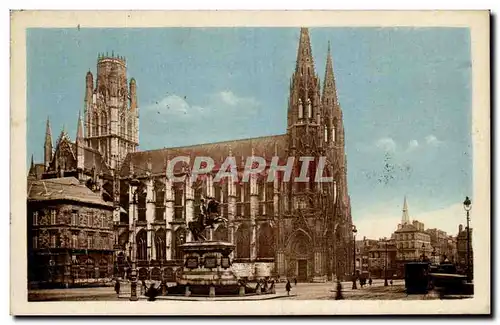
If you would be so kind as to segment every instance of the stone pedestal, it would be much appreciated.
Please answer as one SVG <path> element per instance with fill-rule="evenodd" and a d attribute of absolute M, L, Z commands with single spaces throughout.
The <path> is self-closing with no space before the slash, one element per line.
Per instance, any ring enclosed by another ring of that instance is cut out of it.
<path fill-rule="evenodd" d="M 184 255 L 184 265 L 180 274 L 177 280 L 178 285 L 186 286 L 192 292 L 196 291 L 203 292 L 207 292 L 210 297 L 215 296 L 218 290 L 224 291 L 224 288 L 231 287 L 237 288 L 239 283 L 231 268 L 232 261 L 230 255 L 235 246 L 231 243 L 220 241 L 206 241 L 204 242 L 189 242 L 181 245 Z"/>

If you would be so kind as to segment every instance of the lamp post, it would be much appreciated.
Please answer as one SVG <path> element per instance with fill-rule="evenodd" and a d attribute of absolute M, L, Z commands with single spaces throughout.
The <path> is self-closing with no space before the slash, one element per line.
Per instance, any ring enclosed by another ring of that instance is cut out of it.
<path fill-rule="evenodd" d="M 356 235 L 357 231 L 356 226 L 353 225 L 352 227 L 353 237 L 353 282 L 352 289 L 357 289 L 356 280 Z"/>
<path fill-rule="evenodd" d="M 387 248 L 388 241 L 386 237 L 385 239 L 385 262 L 384 279 L 384 286 L 388 286 L 387 274 L 387 270 L 388 254 L 388 246 Z"/>
<path fill-rule="evenodd" d="M 133 218 L 132 227 L 131 250 L 131 260 L 132 264 L 131 277 L 131 292 L 130 301 L 138 301 L 137 290 L 137 277 L 136 260 L 136 256 L 137 246 L 135 238 L 136 229 L 137 199 L 137 188 L 139 181 L 135 178 L 131 180 L 130 185 L 134 188 L 133 197 L 133 214 L 131 217 Z"/>
<path fill-rule="evenodd" d="M 467 283 L 470 283 L 472 278 L 471 274 L 470 261 L 470 231 L 469 227 L 470 217 L 469 211 L 470 211 L 472 207 L 471 205 L 471 201 L 468 196 L 467 196 L 464 202 L 463 201 L 464 208 L 466 212 L 467 224 L 466 230 L 467 232 Z"/>

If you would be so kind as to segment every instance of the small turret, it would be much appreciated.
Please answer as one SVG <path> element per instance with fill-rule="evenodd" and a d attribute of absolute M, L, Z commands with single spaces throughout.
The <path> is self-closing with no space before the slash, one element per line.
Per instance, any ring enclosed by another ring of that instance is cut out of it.
<path fill-rule="evenodd" d="M 130 96 L 130 110 L 134 112 L 135 111 L 137 111 L 137 91 L 136 80 L 133 78 L 132 77 L 129 84 Z"/>
<path fill-rule="evenodd" d="M 83 127 L 83 123 L 81 117 L 81 113 L 79 112 L 78 120 L 77 125 L 76 146 L 77 156 L 77 168 L 79 171 L 79 173 L 83 173 L 84 165 L 84 142 Z"/>

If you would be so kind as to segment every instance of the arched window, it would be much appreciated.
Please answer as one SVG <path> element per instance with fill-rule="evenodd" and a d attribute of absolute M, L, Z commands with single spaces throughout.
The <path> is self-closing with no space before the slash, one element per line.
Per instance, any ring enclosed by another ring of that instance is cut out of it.
<path fill-rule="evenodd" d="M 140 186 L 138 190 L 137 198 L 138 202 L 138 221 L 143 222 L 147 221 L 146 220 L 146 192 L 142 186 Z"/>
<path fill-rule="evenodd" d="M 123 137 L 127 136 L 126 135 L 126 127 L 125 118 L 123 114 L 120 117 L 120 133 L 119 135 Z"/>
<path fill-rule="evenodd" d="M 156 209 L 155 214 L 155 220 L 160 221 L 164 220 L 165 206 L 164 197 L 165 199 L 165 186 L 166 185 L 161 182 L 157 182 L 155 185 L 155 195 L 156 201 L 155 199 L 156 204 L 155 205 Z"/>
<path fill-rule="evenodd" d="M 324 126 L 324 140 L 327 144 L 328 140 L 328 127 L 326 126 Z"/>
<path fill-rule="evenodd" d="M 298 257 L 306 257 L 309 253 L 311 250 L 311 244 L 309 238 L 301 231 L 299 231 L 296 235 L 292 243 L 292 252 Z"/>
<path fill-rule="evenodd" d="M 166 234 L 165 230 L 162 228 L 156 232 L 155 237 L 155 238 L 156 260 L 166 260 L 166 245 L 165 241 L 166 239 Z"/>
<path fill-rule="evenodd" d="M 127 124 L 128 138 L 131 139 L 132 139 L 133 130 L 132 129 L 132 123 L 131 119 L 129 119 Z"/>
<path fill-rule="evenodd" d="M 260 226 L 258 237 L 258 251 L 257 256 L 260 258 L 270 258 L 274 257 L 274 235 L 273 228 L 267 223 L 265 223 Z"/>
<path fill-rule="evenodd" d="M 141 229 L 137 235 L 136 237 L 137 251 L 137 260 L 147 260 L 147 234 L 145 230 Z"/>
<path fill-rule="evenodd" d="M 104 278 L 108 276 L 108 261 L 104 258 L 102 258 L 99 263 L 99 276 L 100 278 Z"/>
<path fill-rule="evenodd" d="M 108 126 L 107 121 L 107 117 L 106 112 L 102 112 L 101 117 L 101 124 L 100 122 L 101 130 L 101 135 L 106 135 L 107 133 Z"/>
<path fill-rule="evenodd" d="M 98 127 L 99 125 L 98 116 L 97 112 L 94 112 L 93 115 L 91 123 L 92 125 L 92 136 L 98 136 Z"/>
<path fill-rule="evenodd" d="M 172 248 L 173 258 L 178 259 L 183 259 L 183 253 L 180 246 L 181 245 L 185 242 L 186 238 L 186 233 L 185 229 L 180 227 L 175 231 L 173 243 Z"/>
<path fill-rule="evenodd" d="M 246 224 L 242 224 L 238 229 L 236 235 L 236 254 L 237 258 L 250 258 L 250 227 Z"/>

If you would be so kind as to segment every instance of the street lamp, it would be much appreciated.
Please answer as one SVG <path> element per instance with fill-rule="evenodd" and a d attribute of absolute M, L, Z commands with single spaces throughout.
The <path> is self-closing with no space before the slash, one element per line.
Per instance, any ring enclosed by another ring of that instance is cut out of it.
<path fill-rule="evenodd" d="M 387 268 L 388 252 L 387 245 L 388 241 L 386 237 L 385 240 L 385 264 L 384 281 L 384 286 L 388 286 L 387 275 Z"/>
<path fill-rule="evenodd" d="M 471 205 L 471 201 L 467 195 L 466 198 L 464 202 L 463 201 L 464 208 L 466 212 L 467 224 L 466 231 L 467 229 L 467 282 L 470 283 L 472 278 L 471 274 L 470 261 L 470 231 L 469 227 L 470 217 L 469 211 L 470 211 L 472 207 Z"/>
<path fill-rule="evenodd" d="M 353 238 L 353 284 L 352 289 L 357 289 L 356 280 L 356 236 L 357 230 L 355 225 L 352 226 Z"/>
<path fill-rule="evenodd" d="M 133 213 L 131 217 L 133 218 L 132 226 L 131 251 L 132 270 L 131 271 L 131 292 L 130 301 L 138 301 L 137 290 L 137 277 L 136 260 L 136 256 L 137 246 L 135 238 L 136 229 L 137 199 L 137 186 L 141 183 L 135 178 L 130 181 L 130 185 L 134 188 L 133 197 Z"/>

